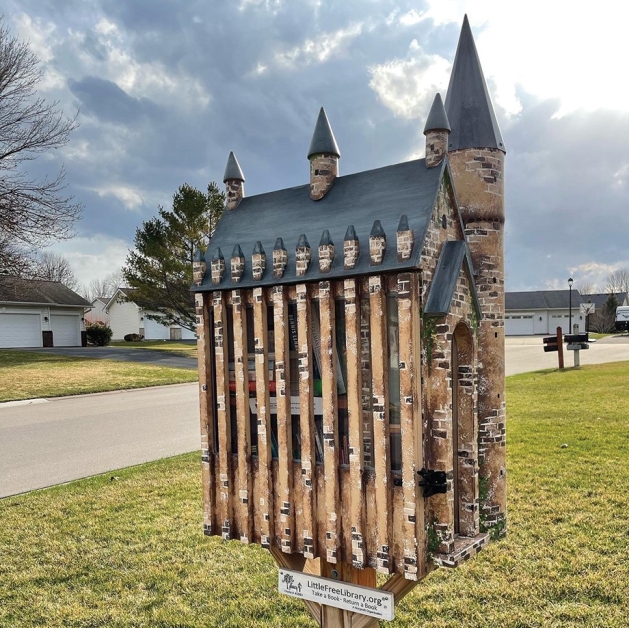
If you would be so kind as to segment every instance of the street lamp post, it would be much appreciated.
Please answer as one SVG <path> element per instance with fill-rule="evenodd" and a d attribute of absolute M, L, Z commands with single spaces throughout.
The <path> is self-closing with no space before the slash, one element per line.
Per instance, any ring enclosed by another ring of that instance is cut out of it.
<path fill-rule="evenodd" d="M 569 278 L 568 282 L 569 288 L 569 333 L 572 334 L 572 305 L 571 292 L 573 283 L 573 279 Z"/>

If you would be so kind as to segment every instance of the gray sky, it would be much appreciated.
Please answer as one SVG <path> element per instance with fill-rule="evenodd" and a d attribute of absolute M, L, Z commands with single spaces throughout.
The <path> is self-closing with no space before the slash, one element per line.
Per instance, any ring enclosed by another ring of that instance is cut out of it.
<path fill-rule="evenodd" d="M 70 260 L 81 282 L 106 275 L 122 266 L 137 227 L 162 205 L 169 206 L 174 193 L 184 181 L 203 190 L 211 180 L 221 183 L 228 152 L 233 149 L 245 174 L 247 196 L 308 182 L 307 151 L 320 105 L 325 107 L 341 151 L 341 175 L 424 156 L 423 126 L 435 92 L 445 94 L 464 12 L 468 14 L 507 150 L 506 289 L 565 288 L 568 277 L 602 286 L 609 272 L 629 265 L 629 100 L 621 63 L 624 59 L 629 3 L 603 0 L 580 12 L 569 0 L 489 2 L 482 0 L 349 0 L 339 1 L 219 0 L 4 0 L 3 13 L 13 34 L 30 43 L 45 72 L 39 95 L 59 102 L 69 116 L 78 110 L 80 125 L 67 146 L 36 161 L 33 172 L 54 174 L 65 164 L 70 192 L 86 206 L 76 239 L 52 247 Z"/>

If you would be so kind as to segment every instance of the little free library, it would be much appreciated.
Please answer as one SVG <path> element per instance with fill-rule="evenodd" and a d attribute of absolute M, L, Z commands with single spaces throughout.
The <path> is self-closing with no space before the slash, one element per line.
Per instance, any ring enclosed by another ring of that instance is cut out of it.
<path fill-rule="evenodd" d="M 425 124 L 426 158 L 343 176 L 339 176 L 340 151 L 325 111 L 321 108 L 309 149 L 310 183 L 246 198 L 243 171 L 232 152 L 225 171 L 226 207 L 205 254 L 196 253 L 193 271 L 198 332 L 205 534 L 268 547 L 281 569 L 336 579 L 340 583 L 376 588 L 376 573 L 390 575 L 381 590 L 398 600 L 437 566 L 456 567 L 506 531 L 504 326 L 504 146 L 467 18 L 463 24 L 445 102 L 437 93 Z M 378 620 L 371 616 L 303 599 L 320 625 L 369 626 Z M 299 578 L 283 576 L 297 592 Z"/>

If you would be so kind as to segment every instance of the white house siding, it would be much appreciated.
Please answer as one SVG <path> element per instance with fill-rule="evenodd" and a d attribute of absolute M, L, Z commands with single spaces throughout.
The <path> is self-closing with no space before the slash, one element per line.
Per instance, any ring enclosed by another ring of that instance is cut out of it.
<path fill-rule="evenodd" d="M 85 320 L 88 322 L 93 322 L 98 321 L 108 323 L 110 318 L 108 314 L 104 310 L 106 303 L 104 303 L 98 299 L 92 300 L 92 309 L 85 311 Z"/>
<path fill-rule="evenodd" d="M 534 312 L 534 334 L 548 334 L 549 324 L 549 316 L 548 311 L 544 310 Z"/>
<path fill-rule="evenodd" d="M 113 340 L 123 340 L 124 336 L 128 334 L 140 334 L 140 310 L 136 304 L 130 301 L 122 302 L 114 301 L 109 307 L 108 311 L 110 328 L 112 329 L 113 334 L 112 336 Z"/>

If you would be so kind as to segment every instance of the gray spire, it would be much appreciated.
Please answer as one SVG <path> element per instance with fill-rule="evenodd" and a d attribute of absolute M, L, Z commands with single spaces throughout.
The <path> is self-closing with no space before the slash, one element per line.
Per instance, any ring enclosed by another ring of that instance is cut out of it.
<path fill-rule="evenodd" d="M 319 246 L 326 246 L 333 245 L 333 244 L 329 231 L 327 229 L 323 231 Z"/>
<path fill-rule="evenodd" d="M 335 155 L 340 158 L 340 152 L 332 130 L 326 114 L 322 106 L 319 113 L 308 153 L 308 158 L 316 154 L 326 153 Z"/>
<path fill-rule="evenodd" d="M 471 148 L 496 148 L 505 151 L 503 140 L 500 132 L 484 77 L 468 19 L 466 14 L 463 22 L 445 103 L 445 109 L 452 128 L 448 150 Z"/>
<path fill-rule="evenodd" d="M 261 241 L 257 241 L 254 246 L 253 253 L 254 254 L 265 254 Z"/>
<path fill-rule="evenodd" d="M 451 127 L 448 118 L 440 93 L 437 93 L 430 110 L 423 132 L 425 134 L 430 131 L 443 130 L 451 131 Z"/>
<path fill-rule="evenodd" d="M 244 175 L 236 158 L 232 150 L 229 155 L 227 162 L 223 179 L 224 183 L 230 180 L 236 180 L 245 181 Z"/>

